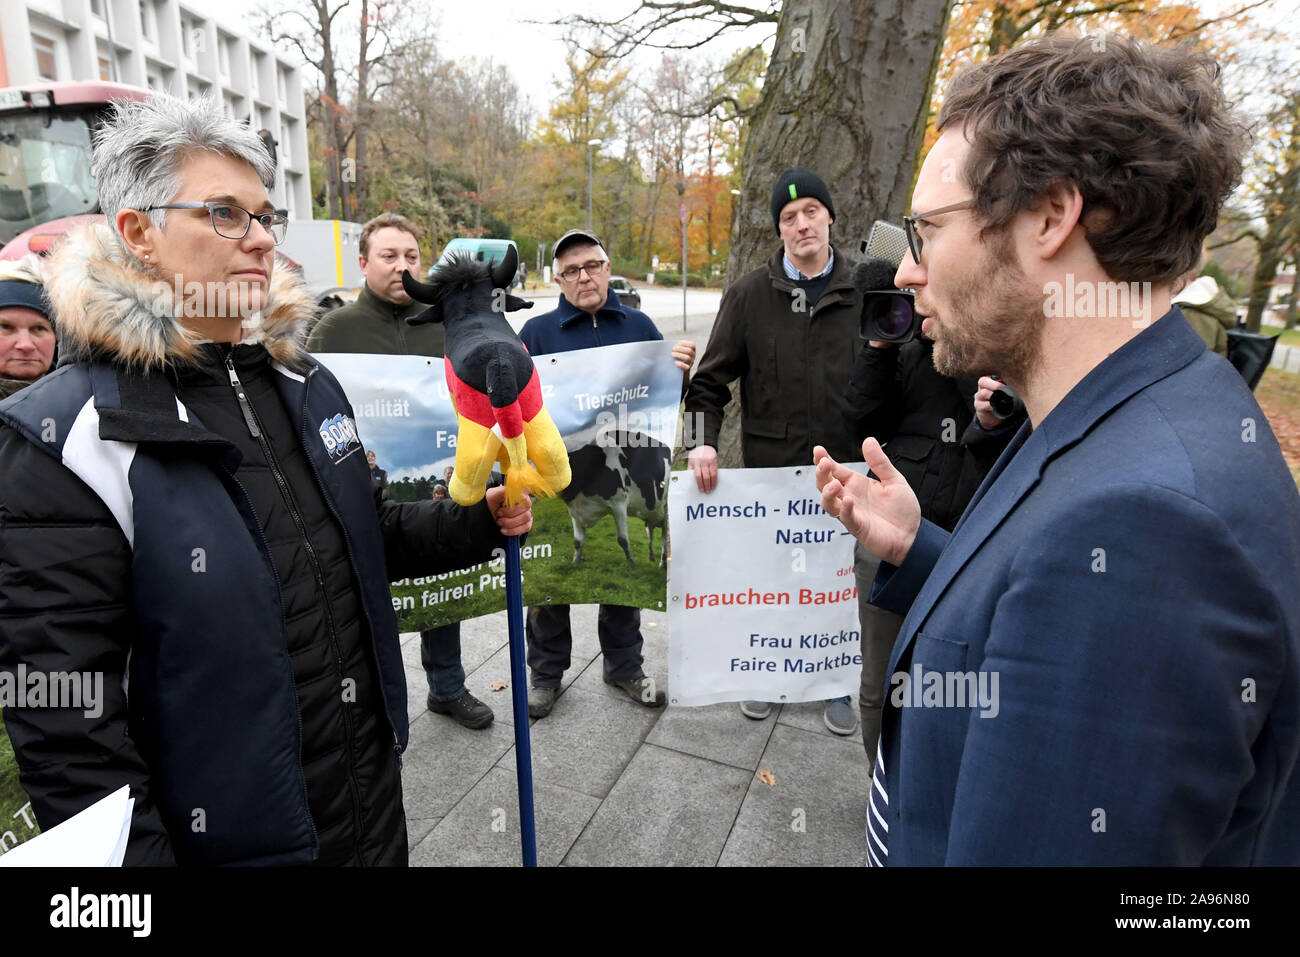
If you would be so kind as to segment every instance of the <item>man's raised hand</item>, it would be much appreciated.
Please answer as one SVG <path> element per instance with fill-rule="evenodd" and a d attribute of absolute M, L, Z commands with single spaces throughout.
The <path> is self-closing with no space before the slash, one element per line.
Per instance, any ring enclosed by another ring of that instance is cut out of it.
<path fill-rule="evenodd" d="M 822 507 L 845 526 L 870 553 L 893 565 L 901 565 L 910 550 L 920 525 L 921 513 L 918 500 L 905 479 L 894 467 L 874 438 L 866 438 L 862 447 L 864 460 L 879 479 L 873 480 L 837 462 L 819 445 L 813 450 L 817 486 L 822 495 Z"/>

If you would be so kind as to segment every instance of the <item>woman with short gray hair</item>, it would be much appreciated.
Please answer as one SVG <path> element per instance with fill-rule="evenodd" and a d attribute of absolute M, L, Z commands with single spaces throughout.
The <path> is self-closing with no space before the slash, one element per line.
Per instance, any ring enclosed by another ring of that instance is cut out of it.
<path fill-rule="evenodd" d="M 127 784 L 135 801 L 126 863 L 405 865 L 408 853 L 398 756 L 408 740 L 405 675 L 387 582 L 475 565 L 532 525 L 529 506 L 505 507 L 503 488 L 471 508 L 433 501 L 399 505 L 375 497 L 351 407 L 337 381 L 300 344 L 313 305 L 300 280 L 274 268 L 274 251 L 288 224 L 270 201 L 273 167 L 258 138 L 208 101 L 157 97 L 118 105 L 96 139 L 94 165 L 108 222 L 70 234 L 55 252 L 48 280 L 65 354 L 60 368 L 0 407 L 0 670 L 54 670 L 100 678 L 84 708 L 5 706 L 4 718 L 37 820 L 46 830 Z"/>

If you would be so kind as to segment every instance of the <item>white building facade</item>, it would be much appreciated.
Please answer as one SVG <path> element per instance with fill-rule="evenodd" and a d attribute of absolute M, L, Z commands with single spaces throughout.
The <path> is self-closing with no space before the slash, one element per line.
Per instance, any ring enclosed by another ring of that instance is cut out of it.
<path fill-rule="evenodd" d="M 255 130 L 268 129 L 277 141 L 278 165 L 271 200 L 295 218 L 311 219 L 312 213 L 303 84 L 300 68 L 276 54 L 270 45 L 225 26 L 192 4 L 174 0 L 4 0 L 0 5 L 0 87 L 55 81 L 114 81 L 190 98 L 210 93 L 218 96 L 231 116 L 249 122 Z"/>

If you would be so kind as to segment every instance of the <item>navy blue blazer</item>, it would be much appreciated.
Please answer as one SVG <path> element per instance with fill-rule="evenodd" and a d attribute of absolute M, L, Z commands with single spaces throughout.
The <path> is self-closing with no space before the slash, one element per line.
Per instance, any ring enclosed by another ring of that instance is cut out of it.
<path fill-rule="evenodd" d="M 951 536 L 926 521 L 902 567 L 881 566 L 871 601 L 907 616 L 892 653 L 881 737 L 890 864 L 1300 864 L 1300 497 L 1267 421 L 1237 372 L 1203 343 L 1176 308 L 1103 361 L 1032 431 L 1026 423 L 983 483 Z M 980 678 L 957 680 L 963 672 L 983 672 L 985 704 L 962 697 Z"/>

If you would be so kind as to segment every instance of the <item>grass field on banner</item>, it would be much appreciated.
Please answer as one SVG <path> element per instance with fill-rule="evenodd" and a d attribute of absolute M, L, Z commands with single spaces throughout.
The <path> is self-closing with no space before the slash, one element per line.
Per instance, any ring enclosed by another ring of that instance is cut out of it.
<path fill-rule="evenodd" d="M 559 498 L 534 501 L 534 526 L 524 545 L 533 555 L 523 560 L 523 593 L 525 604 L 621 604 L 663 610 L 666 590 L 666 572 L 659 568 L 660 532 L 655 533 L 655 561 L 648 559 L 645 522 L 629 517 L 628 534 L 633 561 L 629 562 L 617 541 L 613 515 L 606 515 L 587 531 L 581 563 L 572 565 L 573 545 L 572 524 L 565 504 Z M 505 606 L 505 586 L 491 587 L 504 572 L 503 563 L 492 563 L 461 575 L 422 585 L 409 584 L 392 587 L 393 598 L 409 600 L 407 609 L 398 611 L 401 631 L 413 631 L 496 612 Z M 472 584 L 473 593 L 454 601 L 458 614 L 449 614 L 449 608 L 424 606 L 423 592 L 449 588 L 460 583 Z"/>
<path fill-rule="evenodd" d="M 10 834 L 20 843 L 35 836 L 37 830 L 28 828 L 23 817 L 19 812 L 29 800 L 19 784 L 18 773 L 11 743 L 0 719 L 0 843 L 5 848 L 13 846 L 14 842 Z"/>

